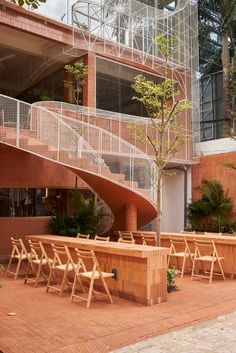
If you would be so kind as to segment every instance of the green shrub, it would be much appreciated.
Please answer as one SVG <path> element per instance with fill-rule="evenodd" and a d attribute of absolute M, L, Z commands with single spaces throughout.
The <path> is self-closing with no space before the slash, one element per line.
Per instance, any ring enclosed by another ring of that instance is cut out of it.
<path fill-rule="evenodd" d="M 5 269 L 3 265 L 0 264 L 0 273 L 4 271 L 4 269 Z M 3 285 L 0 281 L 0 288 L 4 286 Z"/>
<path fill-rule="evenodd" d="M 200 231 L 217 232 L 232 232 L 236 231 L 236 222 L 231 220 L 231 213 L 233 206 L 232 199 L 228 195 L 228 191 L 225 192 L 220 182 L 216 180 L 202 180 L 202 186 L 197 188 L 201 192 L 201 197 L 200 199 L 189 204 L 187 209 L 188 217 L 192 230 Z"/>
<path fill-rule="evenodd" d="M 52 234 L 62 235 L 71 236 L 75 236 L 80 232 L 80 228 L 73 216 L 72 216 L 68 214 L 56 214 L 56 215 L 52 217 L 49 224 L 49 228 Z"/>
<path fill-rule="evenodd" d="M 69 198 L 68 213 L 61 213 L 54 216 L 53 215 L 49 225 L 49 229 L 52 234 L 64 235 L 69 236 L 75 236 L 79 233 L 84 234 L 90 234 L 93 238 L 93 235 L 97 234 L 100 225 L 100 221 L 102 216 L 101 210 L 102 208 L 96 204 L 95 196 L 90 197 L 85 199 L 78 191 L 72 191 Z"/>
<path fill-rule="evenodd" d="M 168 269 L 167 270 L 167 292 L 169 293 L 173 291 L 176 291 L 177 289 L 175 282 L 176 275 L 176 271 L 175 267 L 173 267 Z"/>

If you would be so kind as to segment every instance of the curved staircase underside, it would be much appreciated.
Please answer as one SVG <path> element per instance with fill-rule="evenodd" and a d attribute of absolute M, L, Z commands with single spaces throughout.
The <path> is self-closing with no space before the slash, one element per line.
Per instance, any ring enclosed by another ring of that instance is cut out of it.
<path fill-rule="evenodd" d="M 56 114 L 44 108 L 35 106 L 0 94 L 0 143 L 24 152 L 65 167 L 85 181 L 89 186 L 110 208 L 113 213 L 114 221 L 111 230 L 131 230 L 130 226 L 139 228 L 151 222 L 156 216 L 156 208 L 153 202 L 155 196 L 153 190 L 155 175 L 154 163 L 148 156 L 131 144 L 101 128 L 81 122 L 74 127 L 73 122 L 65 122 Z M 17 186 L 17 175 L 15 178 Z M 26 187 L 28 187 L 26 179 Z"/>
<path fill-rule="evenodd" d="M 136 207 L 137 211 L 137 227 L 139 228 L 149 223 L 156 218 L 156 208 L 149 200 L 145 198 L 140 194 L 132 190 L 110 180 L 89 171 L 71 167 L 62 163 L 51 160 L 49 161 L 55 163 L 67 168 L 86 182 L 93 191 L 108 205 L 112 212 L 114 217 L 114 221 L 109 231 L 112 232 L 116 230 L 126 230 L 126 204 L 132 204 Z M 9 146 L 15 149 L 20 150 L 24 153 L 32 154 L 36 157 L 40 159 L 48 159 L 47 157 L 37 156 L 34 152 L 26 151 L 22 148 L 18 148 L 14 146 Z M 10 145 L 1 141 L 0 140 L 0 144 L 6 145 Z"/>

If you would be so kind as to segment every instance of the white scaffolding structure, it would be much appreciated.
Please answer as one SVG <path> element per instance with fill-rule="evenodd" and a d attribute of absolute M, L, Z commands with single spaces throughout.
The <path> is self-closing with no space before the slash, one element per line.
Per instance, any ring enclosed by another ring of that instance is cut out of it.
<path fill-rule="evenodd" d="M 77 48 L 81 48 L 105 55 L 111 57 L 125 59 L 145 66 L 152 69 L 164 76 L 172 78 L 178 81 L 182 99 L 192 100 L 194 108 L 192 117 L 193 137 L 193 142 L 199 142 L 200 135 L 199 90 L 198 35 L 197 0 L 180 0 L 173 2 L 175 7 L 164 7 L 161 9 L 147 5 L 139 1 L 131 0 L 78 0 L 72 7 L 73 46 L 67 50 L 72 53 Z M 174 50 L 170 50 L 167 58 L 165 58 L 157 43 L 156 38 L 161 32 L 167 38 L 174 38 Z M 168 3 L 166 0 L 162 3 Z"/>

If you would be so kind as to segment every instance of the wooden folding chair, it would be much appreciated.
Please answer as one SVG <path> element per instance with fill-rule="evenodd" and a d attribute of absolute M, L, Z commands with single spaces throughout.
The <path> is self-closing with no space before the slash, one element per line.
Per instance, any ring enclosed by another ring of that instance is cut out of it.
<path fill-rule="evenodd" d="M 48 267 L 50 273 L 53 261 L 51 258 L 49 258 L 41 242 L 29 240 L 29 244 L 31 252 L 30 253 L 27 267 L 26 272 L 24 284 L 25 283 L 26 285 L 27 281 L 31 281 L 35 283 L 36 288 L 41 274 L 45 280 L 49 279 L 44 269 L 46 267 Z M 34 277 L 31 276 L 33 275 Z"/>
<path fill-rule="evenodd" d="M 14 279 L 17 279 L 19 272 L 21 264 L 24 261 L 28 261 L 29 257 L 30 254 L 28 253 L 22 240 L 23 239 L 16 239 L 12 237 L 11 236 L 11 240 L 13 247 L 12 252 L 10 256 L 9 262 L 7 267 L 6 274 L 7 275 L 9 274 L 14 275 Z M 17 264 L 15 272 L 11 270 L 10 270 L 13 260 L 17 260 Z"/>
<path fill-rule="evenodd" d="M 122 232 L 120 231 L 118 232 L 119 236 L 118 242 L 122 243 L 126 243 L 135 244 L 135 242 L 132 232 Z"/>
<path fill-rule="evenodd" d="M 76 237 L 77 238 L 89 239 L 90 238 L 90 234 L 86 234 L 88 235 L 78 233 Z"/>
<path fill-rule="evenodd" d="M 225 277 L 221 262 L 224 258 L 225 257 L 219 257 L 215 244 L 213 240 L 200 240 L 194 239 L 194 243 L 195 247 L 193 262 L 192 273 L 191 280 L 195 277 L 209 278 L 209 282 L 211 285 L 213 275 L 218 275 L 222 276 L 225 281 Z M 197 262 L 201 262 L 202 264 L 203 275 L 201 274 L 195 273 L 195 269 L 196 265 Z M 215 263 L 218 263 L 220 271 L 220 273 L 214 273 L 214 267 Z M 209 271 L 205 271 L 204 267 L 204 263 L 209 263 L 210 265 L 210 273 Z M 209 274 L 208 276 L 206 275 Z"/>
<path fill-rule="evenodd" d="M 110 237 L 108 236 L 100 236 L 96 235 L 94 239 L 94 240 L 105 241 L 109 241 L 110 239 Z"/>
<path fill-rule="evenodd" d="M 62 293 L 64 289 L 67 280 L 67 284 L 71 284 L 71 283 L 68 278 L 68 274 L 71 272 L 75 271 L 75 265 L 71 257 L 68 249 L 67 246 L 57 245 L 52 244 L 52 248 L 54 256 L 48 279 L 47 287 L 46 288 L 46 292 L 48 292 L 50 288 L 51 289 L 58 291 L 59 291 L 59 296 L 62 296 Z M 55 286 L 51 285 L 52 277 L 57 282 L 56 277 L 57 279 L 56 274 L 58 272 L 63 272 L 63 276 L 60 287 L 59 288 Z"/>
<path fill-rule="evenodd" d="M 155 246 L 157 246 L 156 236 L 153 234 L 145 234 L 147 235 L 141 234 L 142 241 L 142 245 Z"/>
<path fill-rule="evenodd" d="M 113 273 L 103 272 L 100 267 L 97 259 L 93 250 L 88 250 L 75 249 L 78 261 L 77 262 L 77 267 L 75 273 L 74 281 L 72 289 L 71 298 L 71 303 L 75 297 L 87 301 L 86 309 L 90 307 L 92 295 L 94 293 L 98 293 L 94 291 L 94 280 L 100 279 L 102 283 L 110 303 L 113 303 L 113 301 L 107 285 L 105 279 L 109 277 L 113 277 Z M 86 279 L 90 282 L 88 295 L 87 299 L 77 294 L 75 294 L 77 282 L 81 283 L 81 279 Z M 92 268 L 89 272 L 83 265 L 84 261 L 92 263 Z"/>
<path fill-rule="evenodd" d="M 188 245 L 186 238 L 183 236 L 169 236 L 170 246 L 170 251 L 168 257 L 168 268 L 170 263 L 170 258 L 173 257 L 177 258 L 177 262 L 181 257 L 183 259 L 181 273 L 181 278 L 183 277 L 186 263 L 186 259 L 188 259 L 189 258 L 192 264 L 194 254 L 192 254 Z M 180 248 L 181 251 L 177 250 L 176 247 L 179 248 Z"/>

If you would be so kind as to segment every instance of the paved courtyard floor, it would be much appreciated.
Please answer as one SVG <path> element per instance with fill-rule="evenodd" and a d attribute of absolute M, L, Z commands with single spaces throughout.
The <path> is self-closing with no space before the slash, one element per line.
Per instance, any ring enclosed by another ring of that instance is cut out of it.
<path fill-rule="evenodd" d="M 228 327 L 228 320 L 220 319 L 219 324 L 214 332 L 215 338 L 211 338 L 212 332 L 201 330 L 208 320 L 236 311 L 236 280 L 227 279 L 225 282 L 218 278 L 214 280 L 211 286 L 206 279 L 199 279 L 192 281 L 187 275 L 184 279 L 177 278 L 178 291 L 168 295 L 168 302 L 148 307 L 123 299 L 113 296 L 114 304 L 110 304 L 102 297 L 92 303 L 91 308 L 87 310 L 84 302 L 69 303 L 70 292 L 69 290 L 60 298 L 57 293 L 51 292 L 46 294 L 44 282 L 36 289 L 31 284 L 23 285 L 23 277 L 16 280 L 9 278 L 4 279 L 4 286 L 0 290 L 0 350 L 4 353 L 103 353 L 110 352 L 141 341 L 140 350 L 132 351 L 129 346 L 125 352 L 158 353 L 164 344 L 169 344 L 168 352 L 211 352 L 207 350 L 211 343 L 217 340 L 222 349 L 229 339 L 236 338 L 234 326 Z M 185 335 L 190 346 L 186 350 L 182 348 L 178 351 L 175 344 L 181 332 Z M 196 340 L 201 337 L 205 347 L 197 350 Z M 157 348 L 152 348 L 152 341 L 142 342 L 153 337 L 154 342 L 158 341 L 161 346 Z M 188 327 L 197 323 L 201 323 L 200 329 L 195 327 Z M 168 332 L 171 335 L 167 339 L 162 335 Z M 187 331 L 180 331 L 176 330 L 187 326 Z M 14 312 L 16 316 L 9 316 L 9 312 Z M 233 351 L 223 350 L 219 351 L 226 353 Z M 146 343 L 150 346 L 141 346 Z M 192 335 L 196 332 L 197 336 Z"/>
<path fill-rule="evenodd" d="M 189 353 L 236 353 L 236 336 L 235 332 L 236 324 L 236 312 L 233 313 L 220 316 L 215 319 L 209 320 L 184 328 L 152 338 L 146 340 L 124 348 L 113 351 L 113 353 Z"/>

